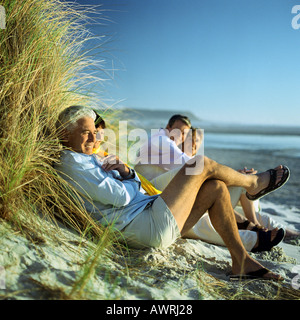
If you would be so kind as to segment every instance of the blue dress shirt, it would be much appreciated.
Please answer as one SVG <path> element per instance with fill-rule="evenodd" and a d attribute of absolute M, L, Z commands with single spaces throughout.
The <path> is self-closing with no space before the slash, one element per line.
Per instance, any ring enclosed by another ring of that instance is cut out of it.
<path fill-rule="evenodd" d="M 68 182 L 69 182 L 82 197 L 87 211 L 100 223 L 105 226 L 113 224 L 113 226 L 119 230 L 124 229 L 138 214 L 144 210 L 147 205 L 158 197 L 158 195 L 150 196 L 146 195 L 141 192 L 141 182 L 137 175 L 132 179 L 122 178 L 118 171 L 114 170 L 107 172 L 101 168 L 102 163 L 96 155 L 88 155 L 67 150 L 63 150 L 61 154 L 60 163 L 55 165 L 57 172 Z"/>

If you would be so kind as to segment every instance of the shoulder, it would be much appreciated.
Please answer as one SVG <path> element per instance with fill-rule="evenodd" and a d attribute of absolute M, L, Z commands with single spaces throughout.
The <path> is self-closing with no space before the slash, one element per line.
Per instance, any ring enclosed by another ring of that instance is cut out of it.
<path fill-rule="evenodd" d="M 151 137 L 151 142 L 152 144 L 156 144 L 161 142 L 166 143 L 171 143 L 173 142 L 169 137 L 167 134 L 166 129 L 160 129 L 160 130 L 154 133 Z"/>
<path fill-rule="evenodd" d="M 67 150 L 63 150 L 61 154 L 61 159 L 60 159 L 62 164 L 75 165 L 83 166 L 88 165 L 95 164 L 95 160 L 93 156 L 88 155 L 81 153 L 76 152 Z"/>

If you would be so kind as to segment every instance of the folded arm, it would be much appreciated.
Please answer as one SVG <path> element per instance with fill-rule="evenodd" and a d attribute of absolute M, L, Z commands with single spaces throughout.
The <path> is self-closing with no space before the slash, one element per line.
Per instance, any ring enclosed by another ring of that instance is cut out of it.
<path fill-rule="evenodd" d="M 95 163 L 91 163 L 85 164 L 69 161 L 58 169 L 65 179 L 74 186 L 77 191 L 90 199 L 94 201 L 98 201 L 105 205 L 111 205 L 118 207 L 126 206 L 136 195 L 140 188 L 140 181 L 136 174 L 134 179 L 122 180 L 122 177 L 115 171 L 108 172 Z"/>

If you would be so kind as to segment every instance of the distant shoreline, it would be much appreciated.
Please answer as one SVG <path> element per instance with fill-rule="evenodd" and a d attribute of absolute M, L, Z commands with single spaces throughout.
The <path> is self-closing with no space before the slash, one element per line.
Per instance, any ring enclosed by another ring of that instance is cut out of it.
<path fill-rule="evenodd" d="M 175 114 L 181 113 L 189 117 L 193 126 L 203 129 L 210 133 L 239 134 L 252 134 L 275 135 L 283 135 L 300 136 L 300 126 L 290 126 L 268 125 L 239 124 L 221 123 L 200 119 L 191 112 L 181 110 L 157 110 L 145 109 L 125 108 L 120 110 L 121 112 L 120 118 L 124 121 L 125 120 L 132 122 L 134 126 L 138 124 L 146 129 L 165 127 L 170 117 Z"/>
<path fill-rule="evenodd" d="M 300 128 L 296 127 L 285 127 L 269 126 L 245 126 L 241 127 L 238 125 L 233 126 L 235 125 L 229 127 L 224 125 L 224 127 L 219 127 L 203 126 L 203 128 L 208 131 L 206 132 L 213 133 L 236 134 L 246 134 L 269 135 L 300 136 Z"/>

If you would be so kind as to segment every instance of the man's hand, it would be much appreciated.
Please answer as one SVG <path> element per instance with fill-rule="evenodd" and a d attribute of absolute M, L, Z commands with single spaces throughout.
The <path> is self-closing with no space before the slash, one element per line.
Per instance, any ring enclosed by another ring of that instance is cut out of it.
<path fill-rule="evenodd" d="M 109 155 L 105 157 L 103 161 L 102 168 L 106 171 L 117 170 L 123 178 L 127 177 L 129 175 L 130 171 L 130 170 L 127 165 L 120 160 L 117 156 L 113 155 Z"/>
<path fill-rule="evenodd" d="M 244 169 L 240 170 L 237 171 L 244 174 L 256 174 L 257 172 L 258 171 L 253 168 L 249 169 L 246 168 L 248 167 L 244 167 Z"/>

